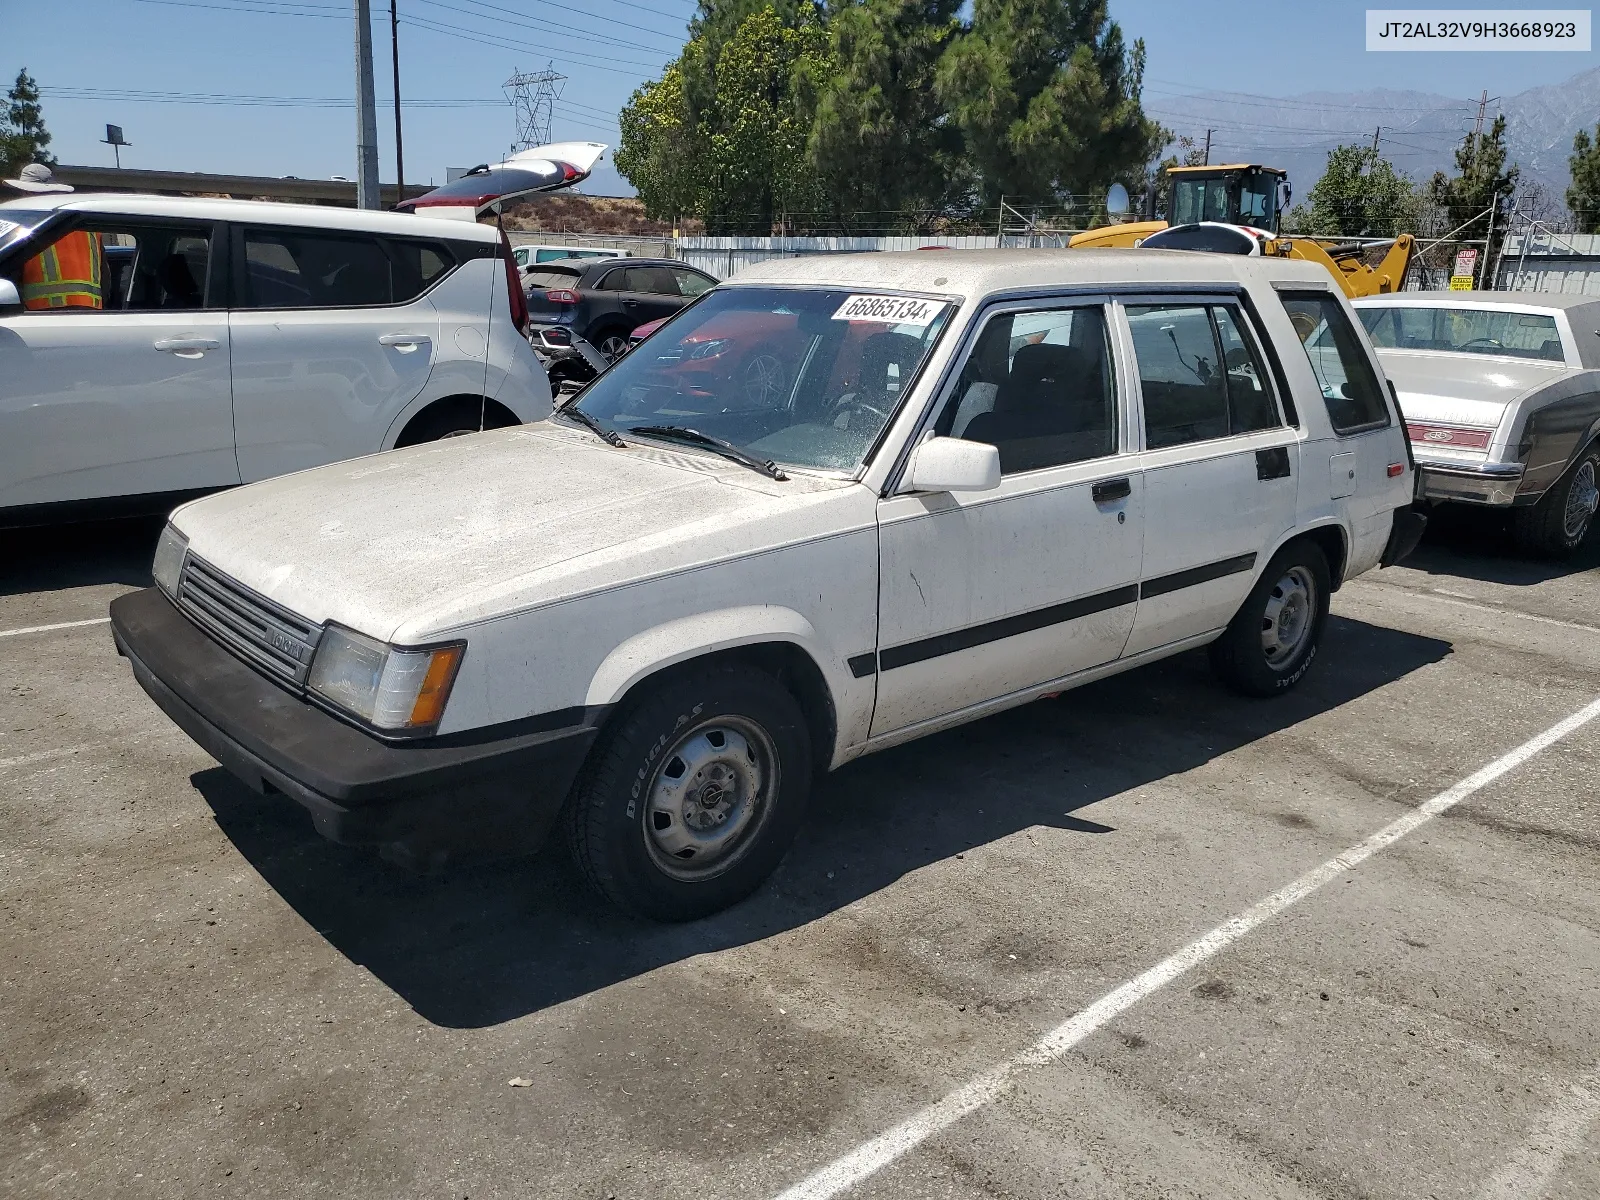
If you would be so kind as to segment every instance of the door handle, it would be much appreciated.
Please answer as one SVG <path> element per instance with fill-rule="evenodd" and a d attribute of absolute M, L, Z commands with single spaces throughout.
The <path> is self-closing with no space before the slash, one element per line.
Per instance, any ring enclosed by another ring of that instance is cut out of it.
<path fill-rule="evenodd" d="M 172 337 L 158 339 L 153 342 L 153 348 L 159 352 L 172 353 L 179 357 L 194 359 L 200 358 L 206 350 L 220 349 L 221 342 L 215 338 L 193 337 Z"/>
<path fill-rule="evenodd" d="M 1092 484 L 1092 497 L 1096 504 L 1106 503 L 1128 497 L 1131 493 L 1131 482 L 1126 476 L 1114 479 L 1106 480 Z"/>
<path fill-rule="evenodd" d="M 1256 454 L 1256 466 L 1258 481 L 1264 481 L 1290 477 L 1291 473 L 1290 461 L 1287 448 L 1281 446 L 1258 450 Z"/>
<path fill-rule="evenodd" d="M 639 303 L 636 299 L 623 299 L 622 303 L 624 307 L 631 308 L 637 307 Z"/>
<path fill-rule="evenodd" d="M 392 333 L 379 336 L 378 341 L 381 346 L 398 348 L 402 353 L 409 353 L 430 342 L 431 338 L 425 334 L 403 333 Z"/>

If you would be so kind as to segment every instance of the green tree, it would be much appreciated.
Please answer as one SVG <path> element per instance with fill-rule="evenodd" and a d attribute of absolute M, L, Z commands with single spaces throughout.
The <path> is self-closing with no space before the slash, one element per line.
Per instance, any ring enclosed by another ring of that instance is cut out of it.
<path fill-rule="evenodd" d="M 1577 232 L 1600 233 L 1600 125 L 1597 125 L 1594 138 L 1585 130 L 1580 130 L 1574 138 L 1573 152 L 1569 159 L 1571 182 L 1565 194 L 1565 203 L 1575 218 Z"/>
<path fill-rule="evenodd" d="M 1338 146 L 1329 152 L 1325 171 L 1308 194 L 1304 210 L 1295 212 L 1295 230 L 1312 234 L 1346 237 L 1392 237 L 1416 228 L 1420 198 L 1417 186 L 1365 143 Z"/>
<path fill-rule="evenodd" d="M 709 233 L 770 234 L 783 213 L 810 211 L 817 203 L 815 178 L 805 161 L 811 123 L 801 79 L 829 78 L 831 73 L 827 32 L 801 7 L 797 24 L 790 25 L 772 4 L 751 10 L 725 39 L 723 26 L 706 21 L 661 79 L 638 88 L 618 117 L 622 135 L 614 160 L 619 171 L 636 187 L 651 214 L 661 219 L 690 212 L 703 218 Z"/>
<path fill-rule="evenodd" d="M 56 160 L 46 149 L 52 139 L 45 127 L 37 83 L 24 68 L 19 73 L 7 96 L 7 107 L 0 123 L 0 167 L 7 177 L 14 177 L 21 167 L 33 161 L 54 167 Z"/>
<path fill-rule="evenodd" d="M 1504 229 L 1507 212 L 1520 172 L 1516 165 L 1506 166 L 1507 152 L 1505 142 L 1506 117 L 1496 116 L 1487 132 L 1469 132 L 1455 152 L 1456 175 L 1450 176 L 1437 171 L 1426 188 L 1426 200 L 1440 207 L 1449 230 L 1465 225 L 1455 236 L 1463 240 L 1483 239 L 1489 234 L 1489 209 L 1494 208 L 1494 231 L 1497 244 Z M 1486 258 L 1492 260 L 1495 247 L 1490 246 Z"/>
<path fill-rule="evenodd" d="M 1106 0 L 974 0 L 971 27 L 946 51 L 938 72 L 938 92 L 965 138 L 984 205 L 993 205 L 1002 194 L 1032 203 L 1059 201 L 1066 194 L 1101 190 L 1117 179 L 1136 184 L 1149 160 L 1166 140 L 1165 132 L 1144 114 L 1140 100 L 1144 59 L 1142 41 L 1127 49 L 1118 23 L 1108 20 Z"/>
<path fill-rule="evenodd" d="M 960 0 L 834 0 L 828 12 L 831 75 L 804 78 L 806 104 L 814 114 L 808 142 L 808 161 L 825 208 L 817 224 L 845 232 L 928 232 L 941 219 L 961 210 L 972 192 L 959 129 L 946 117 L 933 86 L 940 57 L 958 33 Z"/>
<path fill-rule="evenodd" d="M 682 60 L 671 63 L 660 79 L 640 86 L 621 109 L 619 117 L 621 140 L 612 158 L 617 171 L 632 183 L 649 216 L 658 220 L 675 220 L 684 214 L 703 215 L 708 182 L 700 164 L 704 161 L 705 145 L 688 109 Z M 698 53 L 692 42 L 684 54 Z"/>

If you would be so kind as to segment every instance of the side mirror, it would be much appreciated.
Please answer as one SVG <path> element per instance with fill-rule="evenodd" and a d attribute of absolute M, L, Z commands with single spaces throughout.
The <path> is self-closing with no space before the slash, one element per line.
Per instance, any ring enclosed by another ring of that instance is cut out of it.
<path fill-rule="evenodd" d="M 24 311 L 24 307 L 17 286 L 10 279 L 0 278 L 0 317 Z"/>
<path fill-rule="evenodd" d="M 919 492 L 978 492 L 991 490 L 999 486 L 1001 475 L 998 449 L 990 444 L 948 437 L 935 437 L 921 444 L 913 453 L 906 481 L 907 490 Z"/>
<path fill-rule="evenodd" d="M 1108 215 L 1113 222 L 1121 222 L 1129 212 L 1130 206 L 1130 198 L 1124 185 L 1119 182 L 1112 184 L 1108 190 L 1105 207 Z"/>

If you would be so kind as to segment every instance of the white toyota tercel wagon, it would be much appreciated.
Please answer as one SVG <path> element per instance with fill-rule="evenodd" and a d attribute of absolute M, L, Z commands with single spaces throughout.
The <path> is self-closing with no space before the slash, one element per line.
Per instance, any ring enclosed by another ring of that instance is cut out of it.
<path fill-rule="evenodd" d="M 1369 344 L 1334 282 L 1315 264 L 1190 253 L 1115 250 L 880 254 L 765 262 L 700 298 L 549 420 L 331 466 L 200 500 L 176 511 L 155 553 L 155 586 L 112 603 L 115 636 L 141 684 L 182 729 L 252 788 L 301 803 L 325 835 L 423 860 L 465 843 L 530 844 L 559 822 L 586 876 L 619 906 L 653 918 L 692 919 L 744 897 L 772 871 L 795 835 L 816 777 L 858 756 L 1206 643 L 1223 680 L 1262 697 L 1295 685 L 1314 662 L 1332 592 L 1346 579 L 1407 553 L 1421 531 L 1403 428 Z"/>

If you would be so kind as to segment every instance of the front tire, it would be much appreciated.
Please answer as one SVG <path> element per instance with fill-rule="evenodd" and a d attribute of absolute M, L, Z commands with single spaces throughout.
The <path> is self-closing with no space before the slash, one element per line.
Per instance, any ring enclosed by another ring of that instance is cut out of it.
<path fill-rule="evenodd" d="M 802 820 L 811 785 L 812 742 L 803 713 L 792 695 L 769 675 L 745 664 L 726 663 L 689 671 L 658 684 L 620 712 L 598 742 L 564 814 L 569 847 L 579 868 L 593 887 L 620 908 L 636 916 L 665 921 L 686 921 L 709 915 L 747 897 L 774 870 L 789 847 Z"/>
<path fill-rule="evenodd" d="M 1600 497 L 1600 446 L 1591 445 L 1534 506 L 1513 510 L 1513 536 L 1519 548 L 1528 553 L 1542 557 L 1559 559 L 1568 557 L 1576 552 L 1588 536 Z"/>
<path fill-rule="evenodd" d="M 1211 665 L 1222 680 L 1237 692 L 1254 697 L 1271 697 L 1298 684 L 1315 660 L 1329 610 L 1330 574 L 1325 555 L 1315 543 L 1304 540 L 1290 543 L 1275 554 L 1220 639 L 1210 645 Z"/>

